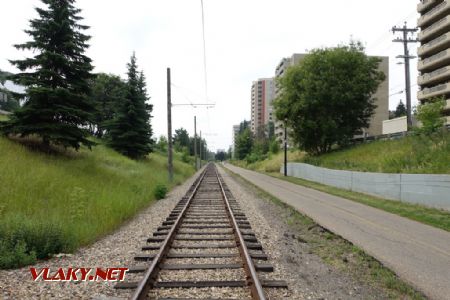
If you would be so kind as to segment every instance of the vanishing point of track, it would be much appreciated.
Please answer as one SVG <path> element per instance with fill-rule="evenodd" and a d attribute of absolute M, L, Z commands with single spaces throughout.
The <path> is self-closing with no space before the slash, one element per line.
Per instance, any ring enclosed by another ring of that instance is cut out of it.
<path fill-rule="evenodd" d="M 136 261 L 145 261 L 146 265 L 140 265 L 130 268 L 129 273 L 143 273 L 143 277 L 138 282 L 119 282 L 115 288 L 135 288 L 132 299 L 148 299 L 151 292 L 163 289 L 196 289 L 194 296 L 180 298 L 176 295 L 156 297 L 158 299 L 218 299 L 207 295 L 202 295 L 202 288 L 213 288 L 248 289 L 252 299 L 266 299 L 264 288 L 287 288 L 286 282 L 273 280 L 260 280 L 258 276 L 259 272 L 273 272 L 273 266 L 259 262 L 267 260 L 267 256 L 258 242 L 249 222 L 213 164 L 209 164 L 197 179 L 167 218 L 152 236 L 146 240 L 148 244 L 142 247 L 142 251 L 154 251 L 149 254 L 145 253 L 134 257 Z M 214 280 L 167 280 L 163 278 L 170 278 L 171 272 L 185 271 L 214 270 Z M 229 260 L 233 263 L 191 263 L 197 259 L 204 260 Z M 231 273 L 238 278 L 230 279 L 229 270 L 239 273 Z M 168 272 L 165 276 L 161 277 L 161 272 Z M 169 263 L 175 259 L 177 263 Z M 226 299 L 222 295 L 219 299 Z M 239 276 L 240 270 L 243 275 Z"/>

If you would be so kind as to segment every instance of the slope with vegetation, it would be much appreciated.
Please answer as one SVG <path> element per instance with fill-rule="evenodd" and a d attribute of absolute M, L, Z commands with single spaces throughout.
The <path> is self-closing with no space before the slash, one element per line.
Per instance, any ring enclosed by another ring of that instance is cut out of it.
<path fill-rule="evenodd" d="M 359 171 L 367 172 L 429 174 L 450 174 L 450 132 L 443 132 L 438 135 L 430 136 L 432 137 L 418 135 L 396 140 L 375 141 L 370 143 L 362 144 L 338 150 L 328 153 L 316 156 L 310 155 L 297 150 L 288 151 L 288 162 L 301 162 L 332 169 Z M 254 170 L 266 172 L 278 172 L 283 163 L 284 153 L 278 153 L 265 160 L 249 164 L 242 161 L 237 164 Z"/>
<path fill-rule="evenodd" d="M 160 192 L 158 187 L 175 185 L 182 182 L 194 172 L 192 165 L 182 163 L 179 155 L 175 155 L 175 182 L 169 185 L 166 169 L 166 158 L 163 154 L 157 153 L 138 161 L 132 160 L 100 144 L 90 151 L 83 146 L 79 152 L 65 150 L 50 155 L 31 149 L 41 146 L 32 139 L 27 140 L 27 146 L 4 138 L 0 138 L 0 218 L 0 268 L 15 267 L 32 262 L 37 258 L 45 258 L 54 253 L 69 252 L 80 246 L 90 243 L 110 232 L 152 202 Z"/>

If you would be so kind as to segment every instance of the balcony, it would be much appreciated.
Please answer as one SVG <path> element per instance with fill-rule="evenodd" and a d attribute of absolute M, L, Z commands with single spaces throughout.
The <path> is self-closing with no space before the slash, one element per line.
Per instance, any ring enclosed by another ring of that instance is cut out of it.
<path fill-rule="evenodd" d="M 450 82 L 449 82 L 430 88 L 426 88 L 421 91 L 418 92 L 417 96 L 420 101 L 435 97 L 438 97 L 443 95 L 450 94 Z"/>
<path fill-rule="evenodd" d="M 450 64 L 450 49 L 447 49 L 425 59 L 421 60 L 419 60 L 418 65 L 418 70 L 421 72 L 434 71 L 432 70 L 446 66 Z"/>
<path fill-rule="evenodd" d="M 436 3 L 439 1 L 437 0 L 422 0 L 417 6 L 417 11 L 418 13 L 422 13 L 431 7 Z"/>
<path fill-rule="evenodd" d="M 418 20 L 418 26 L 422 28 L 436 21 L 445 16 L 450 10 L 450 3 L 446 0 L 441 3 L 426 13 L 421 16 Z"/>
<path fill-rule="evenodd" d="M 422 29 L 418 34 L 418 39 L 423 43 L 435 38 L 444 33 L 449 31 L 450 29 L 450 16 L 446 16 L 435 23 L 426 28 Z"/>
<path fill-rule="evenodd" d="M 446 80 L 446 79 L 450 79 L 450 67 L 445 66 L 447 67 L 441 68 L 430 73 L 426 73 L 418 77 L 418 81 L 417 82 L 419 86 L 434 84 L 434 85 Z"/>
<path fill-rule="evenodd" d="M 425 55 L 429 56 L 445 49 L 449 48 L 450 44 L 450 32 L 448 32 L 423 45 L 418 48 L 418 56 L 421 57 Z"/>

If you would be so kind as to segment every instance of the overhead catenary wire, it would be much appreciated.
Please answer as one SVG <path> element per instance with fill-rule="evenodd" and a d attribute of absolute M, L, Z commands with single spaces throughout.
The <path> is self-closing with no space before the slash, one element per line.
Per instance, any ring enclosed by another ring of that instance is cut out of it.
<path fill-rule="evenodd" d="M 205 94 L 206 101 L 209 102 L 208 99 L 208 81 L 207 64 L 206 45 L 205 24 L 205 13 L 203 0 L 201 0 L 201 10 L 202 26 L 202 30 L 203 50 L 203 60 L 204 74 Z M 207 105 L 206 109 L 207 121 L 208 131 L 211 132 L 210 120 L 209 115 L 209 108 Z"/>
<path fill-rule="evenodd" d="M 203 0 L 201 0 L 201 5 L 202 25 L 202 30 L 203 50 L 203 60 L 204 74 L 205 94 L 206 98 L 208 98 L 208 89 L 207 70 L 207 66 L 206 51 L 206 47 L 205 28 L 204 7 Z"/>

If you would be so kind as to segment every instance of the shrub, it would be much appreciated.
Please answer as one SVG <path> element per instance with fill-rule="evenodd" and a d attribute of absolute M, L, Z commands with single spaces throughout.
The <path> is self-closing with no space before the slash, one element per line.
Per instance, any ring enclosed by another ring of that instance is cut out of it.
<path fill-rule="evenodd" d="M 185 149 L 183 149 L 181 158 L 182 162 L 187 163 L 191 163 L 191 161 L 188 150 L 187 149 L 186 147 Z"/>
<path fill-rule="evenodd" d="M 50 257 L 54 254 L 60 253 L 64 251 L 72 248 L 72 244 L 67 236 L 63 232 L 62 227 L 49 223 L 42 223 L 34 224 L 23 220 L 20 222 L 14 222 L 8 225 L 3 225 L 0 229 L 0 268 L 14 268 L 35 262 L 38 259 L 45 259 Z"/>
<path fill-rule="evenodd" d="M 32 264 L 36 262 L 36 254 L 33 250 L 28 254 L 26 248 L 26 243 L 23 241 L 18 241 L 15 246 L 10 241 L 6 240 L 0 240 L 0 269 L 6 269 L 17 268 L 26 265 Z"/>
<path fill-rule="evenodd" d="M 430 135 L 438 131 L 443 127 L 444 123 L 442 116 L 442 111 L 445 106 L 445 100 L 442 98 L 436 98 L 426 103 L 419 105 L 417 109 L 417 119 L 422 123 L 422 127 L 415 129 L 420 133 L 427 135 Z"/>
<path fill-rule="evenodd" d="M 165 198 L 166 194 L 167 194 L 168 190 L 166 186 L 162 184 L 158 184 L 155 188 L 154 193 L 155 198 L 159 200 Z"/>

